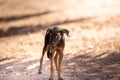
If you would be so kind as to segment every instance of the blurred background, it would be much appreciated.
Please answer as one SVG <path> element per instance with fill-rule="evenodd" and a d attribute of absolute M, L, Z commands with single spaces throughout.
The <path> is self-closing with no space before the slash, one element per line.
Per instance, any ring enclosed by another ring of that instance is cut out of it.
<path fill-rule="evenodd" d="M 67 80 L 120 80 L 120 67 L 119 69 L 120 63 L 120 0 L 0 0 L 0 80 L 22 80 L 20 79 L 27 80 L 48 80 L 49 76 L 49 69 L 50 65 L 49 60 L 45 55 L 43 68 L 43 74 L 39 75 L 37 73 L 39 64 L 39 60 L 41 55 L 44 42 L 44 38 L 45 34 L 47 28 L 51 27 L 56 26 L 70 30 L 70 35 L 68 38 L 65 34 L 66 42 L 66 46 L 64 52 L 64 56 L 62 68 L 63 70 L 63 77 Z M 57 74 L 55 71 L 55 80 L 57 79 Z"/>

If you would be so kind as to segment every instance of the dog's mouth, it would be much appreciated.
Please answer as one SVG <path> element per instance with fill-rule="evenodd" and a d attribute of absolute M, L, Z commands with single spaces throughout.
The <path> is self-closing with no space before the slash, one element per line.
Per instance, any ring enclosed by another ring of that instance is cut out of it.
<path fill-rule="evenodd" d="M 55 43 L 50 44 L 54 47 L 58 45 Z"/>
<path fill-rule="evenodd" d="M 56 46 L 61 42 L 57 41 L 53 41 L 52 43 L 51 41 L 51 46 L 55 47 Z"/>
<path fill-rule="evenodd" d="M 57 45 L 52 45 L 54 47 Z"/>

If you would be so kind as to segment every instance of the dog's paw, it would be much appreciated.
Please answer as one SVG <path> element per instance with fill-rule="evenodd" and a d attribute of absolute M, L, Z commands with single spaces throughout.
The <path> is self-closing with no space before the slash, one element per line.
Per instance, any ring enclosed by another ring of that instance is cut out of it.
<path fill-rule="evenodd" d="M 49 78 L 49 80 L 53 80 L 53 78 Z"/>
<path fill-rule="evenodd" d="M 63 78 L 59 78 L 58 80 L 65 80 Z"/>
<path fill-rule="evenodd" d="M 41 70 L 40 72 L 39 70 L 38 74 L 42 74 Z"/>

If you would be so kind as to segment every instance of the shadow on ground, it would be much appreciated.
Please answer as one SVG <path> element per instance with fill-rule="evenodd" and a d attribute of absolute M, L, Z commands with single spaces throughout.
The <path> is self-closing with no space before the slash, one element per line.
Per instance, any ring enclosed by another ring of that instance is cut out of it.
<path fill-rule="evenodd" d="M 41 30 L 43 30 L 47 28 L 48 27 L 40 24 L 39 24 L 35 26 L 31 25 L 16 26 L 9 26 L 9 28 L 5 31 L 2 29 L 0 29 L 0 38 L 3 37 L 7 37 L 17 35 L 23 35 L 31 33 L 37 32 Z M 41 16 L 51 13 L 51 11 L 46 11 L 44 12 L 43 12 L 31 14 L 17 15 L 5 17 L 0 17 L 0 22 L 4 22 L 15 21 L 22 19 L 23 19 L 36 16 Z"/>
<path fill-rule="evenodd" d="M 25 59 L 23 59 L 19 61 L 13 60 L 15 61 L 10 61 L 7 59 L 1 61 L 5 62 L 3 61 L 8 61 L 8 62 L 0 64 L 0 75 L 1 73 L 0 78 L 2 80 L 10 80 L 8 79 L 15 80 L 19 80 L 23 79 L 28 80 L 40 80 L 41 79 L 48 80 L 49 76 L 48 77 L 49 73 L 49 70 L 45 68 L 47 67 L 48 69 L 48 66 L 45 66 L 47 64 L 44 64 L 44 69 L 43 67 L 43 71 L 45 71 L 46 72 L 43 72 L 44 73 L 40 75 L 39 73 L 38 75 L 38 69 L 39 63 L 38 65 L 39 61 L 40 60 L 33 59 L 35 60 L 27 58 Z M 46 71 L 44 70 L 46 70 L 48 71 Z"/>
<path fill-rule="evenodd" d="M 6 57 L 4 58 L 0 58 L 0 62 L 7 60 L 8 60 L 12 59 L 10 57 Z"/>
<path fill-rule="evenodd" d="M 6 31 L 2 31 L 4 30 L 0 29 L 0 37 L 7 37 L 17 35 L 23 35 L 31 33 L 37 32 L 41 30 L 43 30 L 47 28 L 46 26 L 40 25 L 35 26 L 29 25 L 30 26 L 25 26 L 15 27 L 17 26 L 13 27 L 11 27 Z"/>
<path fill-rule="evenodd" d="M 120 74 L 120 67 L 119 66 L 120 66 L 120 53 L 114 52 L 113 53 L 107 53 L 106 51 L 105 53 L 101 53 L 100 55 L 97 55 L 97 56 L 93 57 L 89 55 L 90 53 L 86 53 L 81 55 L 74 56 L 73 58 L 67 59 L 64 60 L 65 63 L 67 64 L 64 64 L 65 66 L 62 67 L 63 68 L 63 74 L 66 80 L 70 79 L 69 80 L 74 80 L 75 79 L 75 80 L 119 80 L 120 79 L 120 75 L 119 74 Z M 39 60 L 28 60 L 28 61 L 25 61 L 23 60 L 23 62 L 18 62 L 16 63 L 16 61 L 11 62 L 3 64 L 0 65 L 0 70 L 2 71 L 0 73 L 2 74 L 2 73 L 7 75 L 9 74 L 10 75 L 10 74 L 13 75 L 13 74 L 16 75 L 19 74 L 19 75 L 26 75 L 26 76 L 35 75 L 40 79 L 40 77 L 41 75 L 38 75 L 37 71 L 38 72 L 38 63 L 39 63 Z M 46 72 L 43 73 L 43 75 L 42 74 L 43 78 L 48 78 L 49 76 L 43 76 L 44 75 L 48 73 L 49 74 L 48 72 L 50 71 L 48 70 L 48 64 L 50 64 L 48 63 L 49 61 L 48 62 L 45 62 L 45 64 L 43 66 L 44 66 L 43 70 L 46 70 Z M 10 60 L 8 58 L 5 58 L 5 59 L 1 59 L 1 61 L 0 62 L 5 61 L 5 60 Z M 104 57 L 100 57 L 107 54 L 110 54 Z M 67 55 L 65 55 L 66 57 Z M 4 73 L 5 70 L 5 73 Z M 32 67 L 32 66 L 34 66 Z M 46 63 L 47 63 L 47 64 Z M 47 72 L 47 73 L 46 72 Z"/>
<path fill-rule="evenodd" d="M 41 16 L 51 13 L 51 11 L 47 11 L 39 13 L 29 14 L 19 15 L 7 17 L 0 17 L 0 22 L 7 22 L 14 21 L 22 19 L 25 19 L 31 17 L 37 16 Z"/>
<path fill-rule="evenodd" d="M 46 25 L 51 26 L 56 26 L 60 25 L 67 24 L 75 22 L 79 22 L 80 23 L 87 20 L 91 20 L 91 19 L 95 18 L 95 16 L 93 17 L 85 17 L 73 19 L 66 19 L 62 21 L 57 21 L 53 23 L 49 24 Z"/>
<path fill-rule="evenodd" d="M 1 29 L 0 30 L 0 37 L 7 37 L 17 35 L 23 35 L 36 32 L 43 30 L 44 30 L 49 27 L 56 26 L 60 25 L 67 24 L 74 22 L 81 22 L 86 20 L 93 19 L 93 17 L 84 17 L 86 18 L 81 18 L 69 20 L 68 19 L 61 21 L 54 22 L 50 24 L 45 24 L 41 25 L 41 24 L 35 26 L 31 25 L 19 26 L 10 26 L 8 30 L 7 28 L 7 31 L 5 31 Z M 19 17 L 17 18 L 18 17 L 13 17 L 13 19 L 12 18 L 8 18 L 5 20 L 11 20 L 19 19 Z M 26 17 L 24 18 L 31 16 L 35 16 L 33 15 L 28 15 L 20 17 L 21 18 Z M 36 14 L 39 15 L 41 14 Z M 46 13 L 48 13 L 47 11 Z"/>
<path fill-rule="evenodd" d="M 71 77 L 74 77 L 75 79 L 76 80 L 80 80 L 78 79 L 85 80 L 119 80 L 120 78 L 120 53 L 115 52 L 111 53 L 110 53 L 104 52 L 106 53 L 103 53 L 99 55 L 94 57 L 90 56 L 90 53 L 88 53 L 81 55 L 76 56 L 65 61 L 69 66 L 64 69 L 65 70 L 67 69 L 68 72 L 64 72 L 66 73 L 64 74 L 71 73 Z M 108 54 L 110 54 L 104 57 L 101 56 L 105 55 Z"/>

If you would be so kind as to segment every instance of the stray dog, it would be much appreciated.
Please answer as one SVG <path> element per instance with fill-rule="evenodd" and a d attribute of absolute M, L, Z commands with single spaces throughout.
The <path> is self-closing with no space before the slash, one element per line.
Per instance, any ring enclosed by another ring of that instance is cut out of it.
<path fill-rule="evenodd" d="M 58 72 L 58 80 L 64 80 L 61 76 L 61 64 L 63 57 L 63 51 L 65 46 L 65 42 L 64 33 L 66 33 L 68 37 L 69 33 L 70 32 L 66 29 L 58 28 L 59 27 L 54 27 L 52 28 L 48 28 L 46 32 L 44 44 L 42 55 L 40 61 L 40 65 L 38 73 L 41 74 L 42 72 L 41 73 L 42 68 L 43 58 L 46 51 L 47 51 L 47 56 L 50 60 L 51 67 L 50 70 L 51 72 L 49 80 L 53 80 L 54 70 L 53 62 L 54 64 L 55 62 L 56 69 Z"/>

